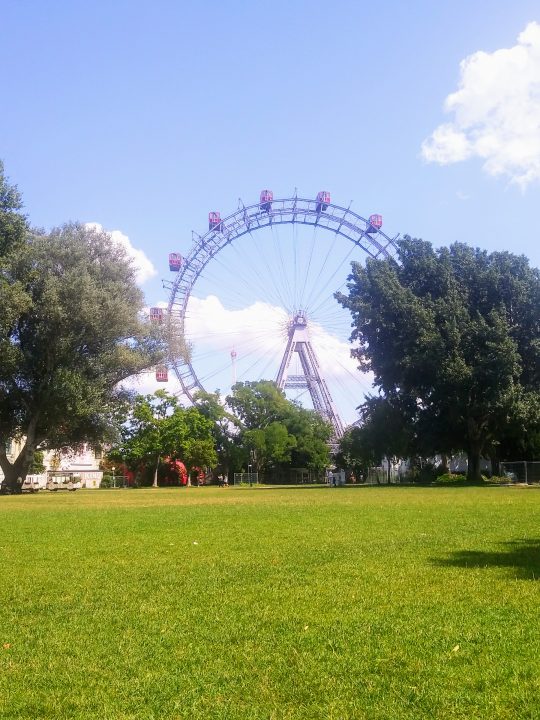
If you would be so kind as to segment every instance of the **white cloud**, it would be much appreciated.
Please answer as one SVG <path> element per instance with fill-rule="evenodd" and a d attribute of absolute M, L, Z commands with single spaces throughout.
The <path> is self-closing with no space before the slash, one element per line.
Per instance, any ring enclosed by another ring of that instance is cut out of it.
<path fill-rule="evenodd" d="M 118 230 L 109 231 L 105 230 L 101 224 L 93 222 L 85 223 L 85 227 L 96 230 L 99 232 L 107 232 L 111 238 L 113 242 L 125 249 L 126 253 L 133 261 L 137 274 L 136 279 L 139 286 L 156 275 L 157 271 L 152 263 L 142 250 L 135 248 L 131 243 L 128 236 Z"/>
<path fill-rule="evenodd" d="M 219 386 L 223 395 L 228 394 L 232 379 L 232 366 L 230 352 L 234 348 L 237 352 L 238 380 L 257 380 L 265 368 L 264 378 L 275 376 L 285 349 L 289 317 L 284 309 L 270 304 L 258 301 L 240 309 L 227 309 L 216 295 L 209 295 L 204 298 L 190 297 L 186 322 L 187 339 L 194 344 L 193 361 L 194 369 L 206 390 L 212 391 Z M 321 373 L 327 382 L 339 412 L 345 422 L 350 423 L 357 418 L 355 407 L 362 402 L 364 393 L 371 391 L 372 375 L 358 372 L 356 361 L 350 357 L 350 344 L 341 340 L 316 323 L 310 323 L 310 337 L 319 362 Z M 160 388 L 181 396 L 181 388 L 173 369 L 169 367 L 169 378 L 167 383 L 158 383 L 155 379 L 155 372 L 148 372 L 124 382 L 124 386 L 142 394 L 152 393 Z M 266 367 L 266 360 L 273 360 L 272 364 Z"/>
<path fill-rule="evenodd" d="M 446 97 L 445 111 L 453 114 L 453 120 L 438 126 L 422 145 L 422 155 L 425 160 L 443 165 L 462 161 L 472 157 L 483 158 L 485 171 L 494 176 L 504 175 L 524 188 L 529 183 L 540 179 L 540 24 L 532 21 L 519 36 L 515 46 L 490 53 L 479 51 L 464 59 L 460 65 L 461 75 L 458 90 Z"/>
<path fill-rule="evenodd" d="M 287 327 L 289 318 L 284 309 L 259 301 L 239 310 L 230 310 L 225 308 L 218 297 L 210 295 L 203 299 L 191 297 L 189 307 L 189 320 L 185 321 L 188 338 L 195 343 L 197 347 L 215 351 L 216 355 L 229 353 L 234 347 L 239 354 L 247 349 L 254 354 L 276 353 L 281 357 L 285 351 Z M 328 333 L 320 324 L 310 323 L 310 337 L 322 371 L 340 376 L 357 372 L 357 362 L 350 357 L 351 345 Z"/>
<path fill-rule="evenodd" d="M 255 379 L 264 370 L 264 377 L 270 378 L 275 376 L 286 347 L 288 315 L 284 309 L 260 301 L 238 310 L 226 309 L 218 297 L 210 295 L 203 299 L 190 297 L 186 329 L 188 337 L 195 345 L 193 361 L 194 368 L 208 391 L 220 386 L 226 393 L 231 383 L 231 366 L 230 353 L 233 348 L 237 351 L 238 380 Z M 373 375 L 359 372 L 356 361 L 350 357 L 351 345 L 330 333 L 320 324 L 310 321 L 309 328 L 310 338 L 318 360 L 322 376 L 326 380 L 340 413 L 348 423 L 356 418 L 355 407 L 362 402 L 364 394 L 372 391 Z M 222 368 L 221 375 L 213 372 L 213 368 Z M 206 371 L 211 378 L 208 382 L 203 379 Z M 245 368 L 252 368 L 251 373 L 243 374 Z"/>
<path fill-rule="evenodd" d="M 230 352 L 233 347 L 254 347 L 260 352 L 270 352 L 276 343 L 276 338 L 285 337 L 285 330 L 288 320 L 286 312 L 281 308 L 259 301 L 239 310 L 230 310 L 225 308 L 218 297 L 210 295 L 203 299 L 194 297 L 190 298 L 186 328 L 188 338 L 197 346 L 203 346 L 219 353 Z"/>

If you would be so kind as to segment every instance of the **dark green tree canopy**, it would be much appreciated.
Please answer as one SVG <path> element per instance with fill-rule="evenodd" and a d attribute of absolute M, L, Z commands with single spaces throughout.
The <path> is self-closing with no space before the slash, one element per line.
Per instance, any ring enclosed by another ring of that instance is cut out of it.
<path fill-rule="evenodd" d="M 60 447 L 86 440 L 103 439 L 122 394 L 119 385 L 121 381 L 154 365 L 163 355 L 165 348 L 164 338 L 142 316 L 143 296 L 135 281 L 135 269 L 122 248 L 111 242 L 109 235 L 77 224 L 69 224 L 45 234 L 26 231 L 24 243 L 17 236 L 2 259 L 2 287 L 16 288 L 16 292 L 0 294 L 0 316 L 2 320 L 0 338 L 0 464 L 7 479 L 25 475 L 37 447 Z M 4 442 L 16 436 L 26 436 L 26 446 L 13 465 L 7 461 Z"/>
<path fill-rule="evenodd" d="M 400 243 L 398 260 L 368 260 L 365 267 L 354 262 L 348 285 L 349 295 L 337 293 L 337 299 L 352 313 L 354 352 L 361 368 L 374 372 L 375 382 L 390 403 L 409 406 L 411 420 L 431 429 L 432 452 L 447 451 L 449 446 L 468 451 L 470 477 L 478 478 L 480 455 L 504 433 L 510 420 L 518 417 L 525 393 L 537 397 L 540 375 L 540 278 L 538 270 L 531 268 L 526 258 L 503 252 L 489 254 L 459 243 L 436 251 L 429 243 L 405 237 Z"/>
<path fill-rule="evenodd" d="M 0 264 L 9 251 L 23 244 L 25 240 L 28 227 L 26 216 L 21 213 L 23 207 L 22 198 L 16 186 L 9 183 L 5 175 L 3 162 L 0 159 Z"/>

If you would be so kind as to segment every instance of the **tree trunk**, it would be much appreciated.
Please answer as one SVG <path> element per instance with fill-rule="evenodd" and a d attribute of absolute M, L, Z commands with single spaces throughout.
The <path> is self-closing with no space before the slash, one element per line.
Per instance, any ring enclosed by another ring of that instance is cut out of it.
<path fill-rule="evenodd" d="M 445 474 L 449 473 L 449 458 L 447 454 L 441 453 L 441 462 L 439 470 L 440 470 L 441 474 Z"/>
<path fill-rule="evenodd" d="M 500 477 L 500 459 L 496 450 L 492 453 L 490 453 L 489 457 L 491 465 L 491 472 L 493 476 Z"/>
<path fill-rule="evenodd" d="M 157 461 L 155 468 L 154 474 L 152 487 L 154 488 L 158 488 L 158 472 L 160 461 L 160 456 L 159 458 L 158 456 Z"/>
<path fill-rule="evenodd" d="M 6 457 L 6 462 L 1 463 L 2 470 L 4 477 L 2 484 L 6 489 L 7 491 L 12 493 L 19 492 L 27 473 L 24 473 L 24 477 L 19 474 L 19 466 L 15 463 L 10 463 Z"/>
<path fill-rule="evenodd" d="M 468 417 L 468 465 L 467 478 L 469 482 L 479 483 L 482 481 L 480 465 L 481 457 L 485 442 L 485 438 L 483 436 L 481 427 L 473 417 Z"/>
<path fill-rule="evenodd" d="M 479 443 L 471 443 L 468 452 L 468 464 L 467 479 L 469 482 L 480 483 L 482 479 L 480 466 L 481 458 L 481 447 Z"/>
<path fill-rule="evenodd" d="M 467 480 L 470 482 L 479 483 L 482 479 L 482 474 L 480 471 L 480 451 L 476 449 L 470 449 L 467 455 L 467 461 L 468 465 L 467 472 Z"/>
<path fill-rule="evenodd" d="M 0 442 L 0 467 L 4 475 L 4 484 L 10 492 L 19 492 L 33 462 L 36 447 L 35 426 L 37 422 L 37 418 L 31 422 L 27 432 L 26 441 L 19 454 L 13 463 L 8 460 L 5 448 L 5 441 Z"/>

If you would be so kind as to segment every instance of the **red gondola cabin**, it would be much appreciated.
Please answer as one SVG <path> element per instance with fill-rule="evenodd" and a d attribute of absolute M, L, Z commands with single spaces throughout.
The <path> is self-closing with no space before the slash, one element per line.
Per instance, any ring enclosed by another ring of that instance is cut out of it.
<path fill-rule="evenodd" d="M 322 212 L 326 210 L 330 201 L 330 193 L 327 191 L 320 191 L 317 195 L 317 204 L 316 209 L 318 213 Z"/>
<path fill-rule="evenodd" d="M 169 253 L 169 265 L 170 271 L 177 272 L 180 270 L 183 261 L 182 256 L 178 253 Z"/>
<path fill-rule="evenodd" d="M 211 211 L 208 216 L 209 224 L 209 230 L 221 231 L 223 228 L 222 219 L 221 221 L 220 213 L 216 211 Z"/>
<path fill-rule="evenodd" d="M 158 366 L 156 369 L 156 381 L 159 382 L 167 382 L 168 380 L 168 370 L 166 366 Z"/>
<path fill-rule="evenodd" d="M 273 196 L 273 192 L 270 190 L 262 190 L 260 194 L 260 209 L 266 212 L 270 212 L 272 206 Z"/>
<path fill-rule="evenodd" d="M 158 324 L 162 324 L 163 320 L 163 308 L 157 307 L 150 307 L 150 319 L 152 323 Z"/>
<path fill-rule="evenodd" d="M 367 229 L 367 233 L 374 233 L 378 231 L 382 226 L 382 216 L 378 214 L 371 214 L 368 221 L 369 225 Z"/>

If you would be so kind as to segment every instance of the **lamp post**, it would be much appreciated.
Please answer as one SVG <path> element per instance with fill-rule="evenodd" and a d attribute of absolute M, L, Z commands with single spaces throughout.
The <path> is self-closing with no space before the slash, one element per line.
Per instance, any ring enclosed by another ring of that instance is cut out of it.
<path fill-rule="evenodd" d="M 252 476 L 251 472 L 253 463 L 254 465 L 255 457 L 255 452 L 252 448 L 250 451 L 250 457 L 251 463 L 249 466 L 250 471 L 249 482 L 250 486 L 252 486 Z"/>
<path fill-rule="evenodd" d="M 112 469 L 113 477 L 113 488 L 115 488 L 115 468 L 113 465 Z"/>

